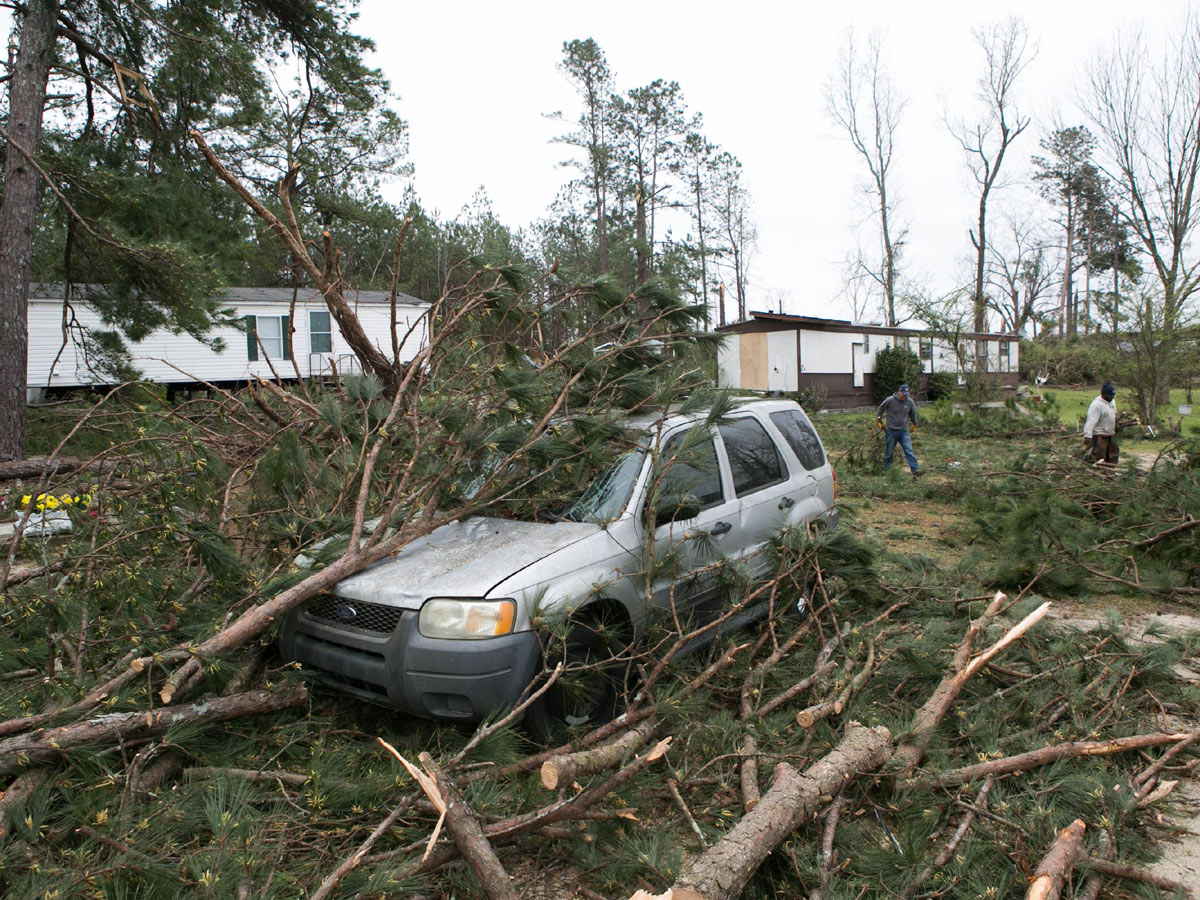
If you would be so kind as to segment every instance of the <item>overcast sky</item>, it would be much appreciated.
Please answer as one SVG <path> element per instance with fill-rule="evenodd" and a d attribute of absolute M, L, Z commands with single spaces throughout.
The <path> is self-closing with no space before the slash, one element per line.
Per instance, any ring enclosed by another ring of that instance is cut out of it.
<path fill-rule="evenodd" d="M 798 314 L 850 317 L 841 297 L 843 260 L 855 244 L 855 228 L 870 214 L 861 194 L 862 165 L 825 114 L 824 88 L 846 29 L 886 29 L 886 55 L 896 84 L 910 99 L 897 139 L 896 181 L 902 217 L 909 228 L 904 271 L 940 294 L 969 279 L 969 228 L 978 203 L 961 151 L 943 124 L 943 110 L 972 122 L 978 113 L 973 92 L 983 61 L 971 30 L 1016 14 L 1025 20 L 1039 52 L 1018 85 L 1018 107 L 1034 122 L 1012 147 L 1010 202 L 1017 202 L 1030 157 L 1057 116 L 1065 125 L 1081 124 L 1075 89 L 1087 60 L 1121 28 L 1140 22 L 1155 32 L 1181 21 L 1189 0 L 1152 0 L 1137 5 L 1120 0 L 1009 0 L 992 5 L 937 0 L 778 3 L 755 0 L 721 4 L 614 0 L 597 5 L 527 0 L 400 4 L 392 0 L 363 0 L 358 30 L 377 42 L 374 64 L 383 69 L 399 97 L 398 110 L 409 123 L 415 187 L 426 206 L 453 217 L 483 185 L 500 220 L 516 228 L 541 218 L 572 170 L 559 166 L 571 149 L 550 142 L 564 127 L 543 115 L 556 111 L 578 115 L 578 98 L 558 69 L 564 40 L 592 37 L 602 47 L 622 91 L 662 78 L 679 82 L 690 110 L 704 114 L 706 136 L 741 159 L 760 238 L 751 271 L 750 309 L 778 308 Z"/>

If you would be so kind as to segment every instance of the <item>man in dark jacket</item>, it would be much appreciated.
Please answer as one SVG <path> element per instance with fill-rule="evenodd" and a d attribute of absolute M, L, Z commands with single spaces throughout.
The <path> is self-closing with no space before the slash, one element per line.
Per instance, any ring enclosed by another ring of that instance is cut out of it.
<path fill-rule="evenodd" d="M 914 479 L 919 477 L 919 464 L 913 452 L 910 433 L 915 430 L 917 419 L 914 404 L 910 397 L 909 385 L 901 384 L 895 393 L 886 398 L 879 406 L 877 412 L 877 426 L 885 431 L 885 471 L 892 463 L 896 444 L 900 443 Z"/>

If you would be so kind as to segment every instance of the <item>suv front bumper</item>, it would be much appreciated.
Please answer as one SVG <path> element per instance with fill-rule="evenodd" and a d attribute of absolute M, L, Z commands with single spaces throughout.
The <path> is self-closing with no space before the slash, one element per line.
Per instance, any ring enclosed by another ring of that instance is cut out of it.
<path fill-rule="evenodd" d="M 281 625 L 279 641 L 283 656 L 314 670 L 321 680 L 356 697 L 422 717 L 476 722 L 494 711 L 515 705 L 535 676 L 540 662 L 540 643 L 532 630 L 483 640 L 454 640 L 427 638 L 418 631 L 418 611 L 400 610 L 397 624 L 390 633 L 341 626 L 312 615 L 304 608 L 287 616 Z"/>

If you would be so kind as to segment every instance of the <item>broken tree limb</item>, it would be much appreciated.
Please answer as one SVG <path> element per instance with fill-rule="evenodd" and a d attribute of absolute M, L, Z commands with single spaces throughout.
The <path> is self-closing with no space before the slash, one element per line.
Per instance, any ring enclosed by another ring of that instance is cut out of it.
<path fill-rule="evenodd" d="M 540 772 L 541 785 L 549 790 L 554 790 L 570 784 L 576 777 L 601 771 L 615 766 L 649 740 L 658 724 L 654 719 L 648 719 L 639 723 L 611 741 L 591 749 L 552 756 L 543 763 Z"/>
<path fill-rule="evenodd" d="M 1089 857 L 1082 861 L 1085 865 L 1097 871 L 1110 876 L 1152 885 L 1175 895 L 1180 895 L 1190 897 L 1195 895 L 1193 890 L 1188 885 L 1147 872 L 1101 859 Z"/>
<path fill-rule="evenodd" d="M 12 781 L 0 797 L 0 840 L 9 832 L 9 825 L 15 813 L 26 803 L 38 786 L 45 782 L 48 776 L 44 770 L 32 770 L 21 775 Z"/>
<path fill-rule="evenodd" d="M 385 819 L 381 821 L 363 843 L 332 872 L 310 896 L 307 900 L 325 900 L 336 888 L 342 879 L 360 864 L 381 836 L 389 831 L 400 818 L 419 798 L 419 793 L 413 793 L 402 799 L 393 809 Z"/>
<path fill-rule="evenodd" d="M 682 795 L 679 790 L 677 781 L 673 778 L 668 778 L 667 782 L 669 790 L 676 804 L 700 842 L 701 847 L 707 850 L 709 845 L 705 836 L 695 819 Z"/>
<path fill-rule="evenodd" d="M 797 683 L 758 708 L 755 712 L 756 717 L 761 718 L 771 713 L 780 706 L 806 690 L 836 667 L 836 663 L 832 661 L 832 656 L 837 647 L 850 631 L 849 626 L 843 626 L 842 630 L 833 636 L 824 644 L 815 661 L 812 674 L 802 679 Z"/>
<path fill-rule="evenodd" d="M 1059 760 L 1090 756 L 1108 755 L 1161 746 L 1178 742 L 1190 736 L 1190 732 L 1178 733 L 1157 733 L 1131 736 L 1103 741 L 1080 741 L 1057 744 L 1009 757 L 1001 758 L 948 771 L 930 778 L 918 780 L 921 786 L 956 786 L 978 778 L 993 775 L 1000 776 L 1030 770 Z"/>
<path fill-rule="evenodd" d="M 660 741 L 644 755 L 637 757 L 602 783 L 566 800 L 560 800 L 548 807 L 484 825 L 484 834 L 493 844 L 511 839 L 520 835 L 539 831 L 554 823 L 593 817 L 587 812 L 589 808 L 608 796 L 664 756 L 673 739 L 669 737 Z M 458 858 L 456 847 L 443 844 L 426 857 L 394 869 L 394 876 L 399 880 L 433 871 Z M 394 852 L 367 858 L 372 862 L 390 860 L 397 855 L 407 855 L 420 846 L 408 845 Z M 315 895 L 308 900 L 319 900 Z"/>
<path fill-rule="evenodd" d="M 894 758 L 901 778 L 907 778 L 920 762 L 940 722 L 949 711 L 968 681 L 989 662 L 1022 636 L 1049 612 L 1050 602 L 1045 602 L 1011 629 L 989 649 L 971 657 L 974 641 L 986 625 L 1000 610 L 1007 598 L 1002 592 L 998 592 L 981 619 L 972 624 L 957 652 L 950 673 L 938 686 L 928 700 L 915 715 L 910 736 L 897 750 Z"/>
<path fill-rule="evenodd" d="M 1150 791 L 1153 780 L 1172 759 L 1200 739 L 1200 728 L 1190 733 L 1162 755 L 1162 757 L 1135 778 L 1135 785 L 1138 789 L 1137 794 L 1140 797 L 1147 795 Z"/>
<path fill-rule="evenodd" d="M 445 804 L 446 826 L 459 850 L 474 872 L 487 896 L 493 900 L 518 900 L 518 896 L 507 873 L 500 862 L 474 814 L 462 798 L 453 782 L 445 774 L 428 753 L 422 752 L 418 759 L 433 778 Z"/>
<path fill-rule="evenodd" d="M 209 698 L 175 708 L 107 714 L 75 723 L 14 736 L 0 741 L 0 774 L 11 774 L 29 762 L 40 763 L 60 757 L 68 751 L 79 747 L 96 745 L 105 746 L 148 738 L 161 734 L 174 725 L 195 722 L 214 724 L 245 716 L 266 714 L 301 704 L 307 699 L 307 691 L 301 684 L 278 691 L 254 691 L 227 697 Z"/>
<path fill-rule="evenodd" d="M 796 718 L 797 724 L 806 729 L 810 728 L 817 722 L 836 714 L 840 714 L 850 699 L 873 673 L 875 665 L 875 650 L 874 639 L 868 640 L 868 652 L 866 661 L 860 670 L 843 688 L 836 697 L 830 698 L 818 704 L 809 707 L 799 712 Z"/>
<path fill-rule="evenodd" d="M 1027 889 L 1026 900 L 1058 900 L 1067 878 L 1083 854 L 1083 837 L 1086 827 L 1082 820 L 1077 819 L 1061 831 L 1035 870 Z"/>
<path fill-rule="evenodd" d="M 758 744 L 755 736 L 748 733 L 743 736 L 741 748 L 740 782 L 744 811 L 749 812 L 757 805 L 761 798 L 761 794 L 758 781 Z"/>
<path fill-rule="evenodd" d="M 114 471 L 117 467 L 117 462 L 109 460 L 87 459 L 71 457 L 48 457 L 42 456 L 10 461 L 0 463 L 0 481 L 59 475 L 81 470 L 100 472 Z"/>
<path fill-rule="evenodd" d="M 995 780 L 994 776 L 988 776 L 975 801 L 970 807 L 951 839 L 930 865 L 923 870 L 907 887 L 901 896 L 903 900 L 910 900 L 922 884 L 948 863 L 957 848 L 972 826 L 978 813 L 985 810 L 988 795 Z"/>
<path fill-rule="evenodd" d="M 833 875 L 837 866 L 837 855 L 833 845 L 842 812 L 849 798 L 845 791 L 841 791 L 834 799 L 826 815 L 822 836 L 820 854 L 820 889 L 811 896 L 815 898 L 824 898 Z"/>
<path fill-rule="evenodd" d="M 126 686 L 140 675 L 149 664 L 160 663 L 169 664 L 189 658 L 186 651 L 173 650 L 153 657 L 132 657 L 115 676 L 96 686 L 82 699 L 62 709 L 51 707 L 40 713 L 0 722 L 0 736 L 26 732 L 46 725 L 65 716 L 84 713 L 96 708 L 107 698 Z"/>
<path fill-rule="evenodd" d="M 657 900 L 733 900 L 766 858 L 787 835 L 816 814 L 825 798 L 833 796 L 862 773 L 873 771 L 885 761 L 892 751 L 890 732 L 884 727 L 869 728 L 851 722 L 841 742 L 802 774 L 785 762 L 776 766 L 773 784 L 753 811 L 744 816 L 716 845 L 689 865 L 667 892 L 658 896 Z M 635 897 L 650 898 L 640 891 Z"/>

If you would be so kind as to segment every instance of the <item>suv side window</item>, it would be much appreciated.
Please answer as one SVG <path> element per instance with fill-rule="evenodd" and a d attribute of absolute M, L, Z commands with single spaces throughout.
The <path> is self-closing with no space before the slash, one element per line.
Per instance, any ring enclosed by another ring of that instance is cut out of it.
<path fill-rule="evenodd" d="M 787 470 L 776 446 L 762 425 L 752 417 L 745 417 L 728 421 L 718 427 L 725 445 L 733 476 L 735 491 L 741 496 L 782 481 L 787 477 Z"/>
<path fill-rule="evenodd" d="M 662 472 L 659 488 L 660 496 L 695 497 L 702 510 L 720 504 L 723 499 L 721 477 L 713 440 L 695 431 L 673 436 L 667 441 L 659 455 L 658 465 Z"/>
<path fill-rule="evenodd" d="M 804 415 L 793 409 L 771 413 L 770 417 L 806 470 L 816 470 L 825 464 L 825 456 L 818 438 Z"/>

